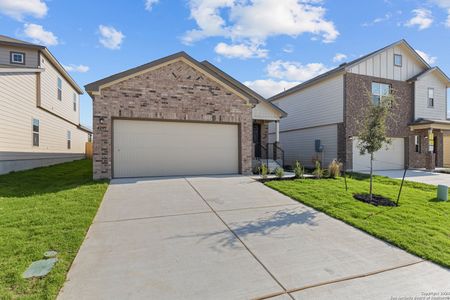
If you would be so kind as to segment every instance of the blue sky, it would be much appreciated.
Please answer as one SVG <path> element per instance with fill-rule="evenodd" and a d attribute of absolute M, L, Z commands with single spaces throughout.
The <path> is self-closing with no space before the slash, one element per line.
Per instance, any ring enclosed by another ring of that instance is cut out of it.
<path fill-rule="evenodd" d="M 404 38 L 433 65 L 437 65 L 450 75 L 450 0 L 373 0 L 369 1 L 345 0 L 137 0 L 123 1 L 0 0 L 0 33 L 21 39 L 46 45 L 81 86 L 110 75 L 182 50 L 199 60 L 208 60 L 229 74 L 266 96 L 270 96 L 298 83 L 306 80 L 342 63 L 353 59 L 398 40 Z M 91 127 L 92 111 L 90 97 L 86 94 L 81 97 L 81 123 Z"/>

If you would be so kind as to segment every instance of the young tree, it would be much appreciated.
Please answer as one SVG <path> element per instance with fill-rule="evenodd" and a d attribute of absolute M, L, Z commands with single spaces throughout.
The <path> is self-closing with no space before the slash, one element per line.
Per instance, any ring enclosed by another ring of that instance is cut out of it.
<path fill-rule="evenodd" d="M 392 117 L 391 113 L 395 105 L 395 97 L 393 91 L 390 91 L 389 94 L 379 97 L 374 100 L 371 94 L 367 92 L 370 103 L 365 112 L 364 120 L 359 125 L 358 140 L 358 144 L 357 146 L 361 155 L 368 154 L 370 155 L 370 184 L 369 193 L 370 201 L 372 201 L 373 195 L 373 169 L 374 153 L 383 148 L 383 146 L 387 147 L 391 143 L 391 139 L 386 136 L 386 121 Z"/>

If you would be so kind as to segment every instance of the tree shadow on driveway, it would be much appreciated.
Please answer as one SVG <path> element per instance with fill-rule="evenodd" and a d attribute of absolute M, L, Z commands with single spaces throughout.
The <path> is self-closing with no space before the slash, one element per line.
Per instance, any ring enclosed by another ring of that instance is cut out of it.
<path fill-rule="evenodd" d="M 239 248 L 243 246 L 239 239 L 244 239 L 249 236 L 270 236 L 273 238 L 283 238 L 283 234 L 276 233 L 280 230 L 296 225 L 317 226 L 317 224 L 314 220 L 319 212 L 312 210 L 300 211 L 294 208 L 292 209 L 284 209 L 274 212 L 268 212 L 263 216 L 251 221 L 237 222 L 233 222 L 227 225 L 231 228 L 232 232 L 227 228 L 222 230 L 209 232 L 204 232 L 196 234 L 184 235 L 179 235 L 169 238 L 173 239 L 199 237 L 198 243 L 207 241 L 211 243 L 211 248 L 219 252 L 224 248 Z"/>

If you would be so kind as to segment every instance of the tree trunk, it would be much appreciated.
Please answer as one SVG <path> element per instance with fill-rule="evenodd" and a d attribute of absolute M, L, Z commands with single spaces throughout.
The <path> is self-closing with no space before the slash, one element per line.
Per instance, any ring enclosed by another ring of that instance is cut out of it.
<path fill-rule="evenodd" d="M 371 153 L 370 158 L 370 186 L 369 197 L 371 203 L 372 201 L 373 195 L 372 188 L 373 172 L 373 153 Z"/>

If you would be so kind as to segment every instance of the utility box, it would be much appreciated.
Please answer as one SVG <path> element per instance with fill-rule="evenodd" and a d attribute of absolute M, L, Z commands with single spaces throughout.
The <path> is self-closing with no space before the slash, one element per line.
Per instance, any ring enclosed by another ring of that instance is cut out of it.
<path fill-rule="evenodd" d="M 315 142 L 315 151 L 319 153 L 323 152 L 324 148 L 325 147 L 321 144 L 321 140 L 320 139 L 316 139 Z"/>
<path fill-rule="evenodd" d="M 437 197 L 438 201 L 448 201 L 448 186 L 444 185 L 438 185 L 437 190 Z"/>

